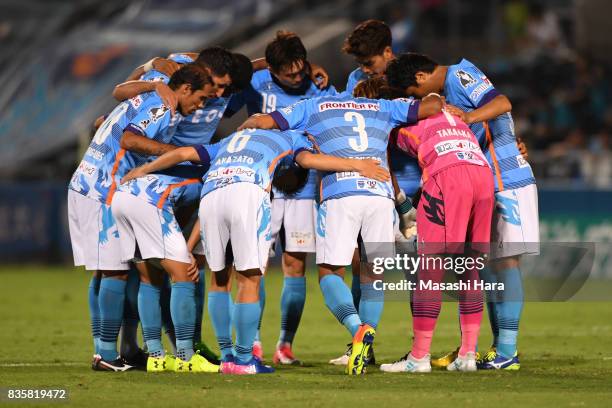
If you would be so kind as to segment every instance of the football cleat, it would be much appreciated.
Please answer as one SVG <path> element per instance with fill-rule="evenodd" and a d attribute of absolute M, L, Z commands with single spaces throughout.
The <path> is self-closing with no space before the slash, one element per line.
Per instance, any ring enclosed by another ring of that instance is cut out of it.
<path fill-rule="evenodd" d="M 235 362 L 233 367 L 232 374 L 237 375 L 267 374 L 273 373 L 275 370 L 271 367 L 263 364 L 257 357 L 253 357 L 248 363 L 244 364 L 239 363 Z"/>
<path fill-rule="evenodd" d="M 203 341 L 196 343 L 194 346 L 194 350 L 205 358 L 210 362 L 218 365 L 220 364 L 220 360 L 218 355 L 213 352 Z"/>
<path fill-rule="evenodd" d="M 476 363 L 476 352 L 467 352 L 465 356 L 460 356 L 458 355 L 456 359 L 450 364 L 446 367 L 448 371 L 472 372 L 477 370 Z"/>
<path fill-rule="evenodd" d="M 134 369 L 134 367 L 128 364 L 123 358 L 120 357 L 115 360 L 111 361 L 107 361 L 101 358 L 97 362 L 95 366 L 94 370 L 99 371 L 110 371 L 117 372 L 126 371 Z"/>
<path fill-rule="evenodd" d="M 166 360 L 165 356 L 159 357 L 153 357 L 149 356 L 147 360 L 146 369 L 147 372 L 161 372 L 168 371 L 167 367 L 166 366 Z"/>
<path fill-rule="evenodd" d="M 222 360 L 220 364 L 220 372 L 223 374 L 233 374 L 235 363 L 233 355 L 230 355 Z"/>
<path fill-rule="evenodd" d="M 133 367 L 138 370 L 148 370 L 148 357 L 149 357 L 148 353 L 139 348 L 137 352 L 129 356 L 123 358 L 125 362 Z"/>
<path fill-rule="evenodd" d="M 301 365 L 301 362 L 294 357 L 291 347 L 291 343 L 283 343 L 278 345 L 273 357 L 273 364 L 290 365 Z"/>
<path fill-rule="evenodd" d="M 94 354 L 92 359 L 91 366 L 92 370 L 96 370 L 96 365 L 97 367 L 98 362 L 101 358 L 102 357 L 98 354 Z"/>
<path fill-rule="evenodd" d="M 178 358 L 176 359 L 176 363 L 174 371 L 181 373 L 185 372 L 202 373 L 215 373 L 219 372 L 220 366 L 213 364 L 207 360 L 201 355 L 196 353 L 191 358 L 189 361 L 184 361 Z"/>
<path fill-rule="evenodd" d="M 337 358 L 329 360 L 329 364 L 346 366 L 348 364 L 349 358 L 352 352 L 352 343 L 347 343 L 347 348 L 344 354 Z"/>
<path fill-rule="evenodd" d="M 497 356 L 496 350 L 495 346 L 491 346 L 489 350 L 482 356 L 477 356 L 477 368 L 480 369 L 485 369 L 482 367 L 488 363 L 494 361 Z"/>
<path fill-rule="evenodd" d="M 384 372 L 390 372 L 394 373 L 401 372 L 411 372 L 422 373 L 431 372 L 430 354 L 428 354 L 420 359 L 414 358 L 410 352 L 404 356 L 400 359 L 392 363 L 384 364 L 380 365 L 380 370 Z"/>
<path fill-rule="evenodd" d="M 168 371 L 172 372 L 176 371 L 177 361 L 178 360 L 175 356 L 170 354 L 166 354 L 165 357 L 165 367 L 166 371 Z"/>
<path fill-rule="evenodd" d="M 438 358 L 431 359 L 431 366 L 437 368 L 445 368 L 450 364 L 456 359 L 458 355 L 459 347 L 457 349 L 442 356 Z"/>
<path fill-rule="evenodd" d="M 256 357 L 261 361 L 263 361 L 263 350 L 261 341 L 254 341 L 252 351 L 254 357 Z"/>
<path fill-rule="evenodd" d="M 352 347 L 352 351 L 347 364 L 345 372 L 349 375 L 358 375 L 365 374 L 368 363 L 368 354 L 374 340 L 375 330 L 370 326 L 366 324 L 361 324 L 353 339 Z"/>
<path fill-rule="evenodd" d="M 520 363 L 516 352 L 512 358 L 506 358 L 498 354 L 496 356 L 494 360 L 489 362 L 483 363 L 478 366 L 479 369 L 490 370 L 503 370 L 516 371 L 520 369 Z"/>

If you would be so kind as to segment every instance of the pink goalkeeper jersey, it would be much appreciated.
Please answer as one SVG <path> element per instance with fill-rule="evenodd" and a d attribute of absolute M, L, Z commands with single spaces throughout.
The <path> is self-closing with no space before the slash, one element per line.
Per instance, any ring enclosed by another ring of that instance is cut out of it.
<path fill-rule="evenodd" d="M 424 183 L 430 177 L 444 169 L 456 165 L 469 164 L 481 166 L 489 166 L 480 148 L 475 136 L 467 125 L 459 118 L 444 111 L 420 121 L 414 125 L 400 128 L 392 133 L 391 142 L 401 150 L 417 158 L 422 171 L 422 178 Z"/>

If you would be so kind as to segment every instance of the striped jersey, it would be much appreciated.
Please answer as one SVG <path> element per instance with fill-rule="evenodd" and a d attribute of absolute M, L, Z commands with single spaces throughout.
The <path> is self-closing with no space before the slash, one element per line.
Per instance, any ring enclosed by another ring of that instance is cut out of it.
<path fill-rule="evenodd" d="M 210 168 L 203 178 L 202 197 L 214 190 L 234 183 L 245 182 L 256 184 L 264 190 L 270 191 L 271 183 L 276 167 L 283 158 L 288 157 L 293 158 L 300 152 L 305 150 L 312 151 L 312 144 L 303 132 L 253 129 L 246 129 L 234 133 L 219 142 L 212 145 L 200 145 L 195 147 L 203 164 L 210 163 Z"/>
<path fill-rule="evenodd" d="M 345 94 L 329 96 L 303 101 L 291 106 L 271 113 L 280 130 L 293 129 L 303 130 L 312 135 L 322 153 L 342 157 L 360 159 L 372 159 L 381 162 L 381 166 L 388 169 L 387 150 L 390 132 L 396 125 L 416 123 L 418 116 L 419 101 L 405 99 L 387 100 L 376 100 L 364 98 L 354 98 Z M 320 201 L 354 195 L 373 195 L 391 198 L 394 196 L 391 182 L 384 183 L 363 177 L 355 172 L 323 172 L 320 187 Z"/>
<path fill-rule="evenodd" d="M 274 76 L 269 69 L 265 69 L 254 72 L 251 82 L 251 86 L 239 94 L 234 95 L 228 108 L 232 111 L 236 112 L 246 104 L 249 116 L 255 113 L 269 113 L 286 107 L 303 100 L 326 95 L 335 95 L 338 93 L 332 85 L 324 89 L 319 89 L 309 78 L 305 78 L 301 87 L 294 89 L 288 88 L 282 85 Z M 307 183 L 304 187 L 295 193 L 289 196 L 274 188 L 274 198 L 314 199 L 316 195 L 317 179 L 317 172 L 310 169 Z"/>
<path fill-rule="evenodd" d="M 535 183 L 535 179 L 530 165 L 521 155 L 516 144 L 513 120 L 510 111 L 488 121 L 470 124 L 470 128 L 477 138 L 493 172 L 496 192 L 508 189 L 514 189 Z M 489 79 L 470 61 L 464 59 L 459 63 L 448 67 L 444 88 L 444 92 L 447 102 L 465 111 L 472 111 L 484 105 L 500 94 L 495 88 Z"/>
<path fill-rule="evenodd" d="M 119 146 L 124 131 L 129 131 L 162 143 L 169 143 L 173 136 L 182 117 L 178 112 L 172 117 L 170 111 L 155 92 L 148 92 L 129 99 L 119 104 L 108 116 L 96 132 L 82 160 L 73 175 L 69 184 L 69 188 L 84 195 L 102 202 L 109 204 L 120 180 L 129 170 L 146 162 L 149 156 L 127 151 Z"/>

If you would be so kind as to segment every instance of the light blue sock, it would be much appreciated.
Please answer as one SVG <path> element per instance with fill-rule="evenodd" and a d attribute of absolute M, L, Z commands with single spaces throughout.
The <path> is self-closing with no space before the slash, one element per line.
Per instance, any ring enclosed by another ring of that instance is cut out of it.
<path fill-rule="evenodd" d="M 361 296 L 359 309 L 358 310 L 359 316 L 362 322 L 371 326 L 376 329 L 379 321 L 382 314 L 384 302 L 384 292 L 381 290 L 376 290 L 373 283 L 361 283 L 360 288 Z"/>
<path fill-rule="evenodd" d="M 121 330 L 120 354 L 125 357 L 131 356 L 138 352 L 139 348 L 138 341 L 138 332 L 139 316 L 138 299 L 140 280 L 138 271 L 132 266 L 128 273 L 128 278 L 126 284 L 126 294 L 124 307 L 123 322 Z"/>
<path fill-rule="evenodd" d="M 236 361 L 243 364 L 248 362 L 253 358 L 252 349 L 257 329 L 257 325 L 260 318 L 261 312 L 260 302 L 255 302 L 251 303 L 235 303 L 233 321 L 236 332 L 236 338 L 235 351 Z"/>
<path fill-rule="evenodd" d="M 305 303 L 306 291 L 306 281 L 305 277 L 285 277 L 281 297 L 281 330 L 279 340 L 282 343 L 293 343 L 294 337 L 300 322 Z"/>
<path fill-rule="evenodd" d="M 497 304 L 497 318 L 499 326 L 499 333 L 497 345 L 497 353 L 506 358 L 512 358 L 517 350 L 517 340 L 520 320 L 523 304 L 523 292 L 522 279 L 520 269 L 516 268 L 510 268 L 502 271 L 497 274 L 498 282 L 504 282 L 504 290 L 502 293 L 502 301 Z"/>
<path fill-rule="evenodd" d="M 100 354 L 105 361 L 112 361 L 118 358 L 117 345 L 117 340 L 123 318 L 125 294 L 126 281 L 109 277 L 104 277 L 101 281 L 99 295 L 99 304 L 101 319 L 101 334 L 99 344 L 100 350 Z"/>
<path fill-rule="evenodd" d="M 493 346 L 497 347 L 499 332 L 499 328 L 497 318 L 497 291 L 485 291 L 486 297 L 487 302 L 486 303 L 489 320 L 493 337 Z M 486 267 L 480 271 L 480 278 L 487 283 L 497 283 L 497 276 L 490 268 Z"/>
<path fill-rule="evenodd" d="M 350 291 L 342 279 L 337 275 L 331 274 L 323 277 L 320 281 L 320 285 L 325 302 L 328 308 L 334 315 L 340 323 L 344 325 L 348 329 L 352 336 L 354 336 L 362 322 L 353 304 L 353 300 Z"/>
<path fill-rule="evenodd" d="M 101 318 L 99 304 L 99 293 L 101 281 L 101 278 L 94 276 L 91 279 L 89 285 L 88 291 L 89 311 L 90 309 L 91 326 L 94 348 L 94 354 L 99 354 L 99 344 L 101 332 Z"/>
<path fill-rule="evenodd" d="M 148 283 L 141 282 L 138 294 L 138 306 L 140 313 L 143 335 L 147 348 L 148 352 L 151 357 L 160 357 L 164 356 L 164 351 L 161 339 L 161 330 L 162 322 L 160 302 L 160 289 Z"/>
<path fill-rule="evenodd" d="M 193 341 L 195 326 L 196 311 L 195 296 L 195 284 L 192 282 L 177 282 L 172 284 L 170 303 L 170 310 L 175 331 L 176 339 L 177 357 L 184 361 L 190 360 L 194 353 L 193 346 Z"/>
<path fill-rule="evenodd" d="M 231 313 L 232 313 L 231 298 L 230 293 L 226 292 L 220 292 L 210 291 L 208 294 L 208 308 L 209 314 L 215 333 L 221 354 L 221 358 L 226 361 L 228 357 L 233 355 L 231 331 L 232 326 Z"/>
<path fill-rule="evenodd" d="M 264 281 L 264 276 L 262 276 L 260 280 L 260 285 L 259 300 L 260 308 L 261 312 L 257 327 L 257 333 L 256 331 L 255 341 L 261 341 L 260 336 L 260 331 L 263 318 L 263 314 L 265 306 L 266 295 Z"/>
<path fill-rule="evenodd" d="M 160 299 L 161 310 L 162 320 L 162 324 L 165 332 L 168 338 L 174 355 L 176 355 L 176 339 L 174 327 L 170 310 L 171 289 L 171 284 L 170 279 L 167 274 L 164 274 L 164 282 L 161 288 Z"/>
<path fill-rule="evenodd" d="M 199 270 L 199 280 L 196 284 L 195 289 L 196 313 L 195 327 L 194 342 L 197 343 L 201 342 L 202 336 L 202 324 L 204 308 L 205 288 L 205 272 L 204 268 Z"/>
<path fill-rule="evenodd" d="M 357 311 L 359 311 L 361 298 L 362 294 L 361 289 L 360 280 L 359 276 L 351 275 L 352 276 L 351 287 L 351 296 L 352 294 L 353 303 Z"/>

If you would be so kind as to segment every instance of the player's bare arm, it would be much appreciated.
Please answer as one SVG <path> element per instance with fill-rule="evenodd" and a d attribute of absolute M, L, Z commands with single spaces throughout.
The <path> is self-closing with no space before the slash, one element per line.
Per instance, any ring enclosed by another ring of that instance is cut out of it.
<path fill-rule="evenodd" d="M 143 93 L 155 91 L 160 97 L 165 105 L 169 107 L 173 116 L 178 102 L 178 97 L 175 92 L 164 83 L 159 81 L 152 81 L 134 80 L 122 83 L 116 86 L 112 94 L 115 99 L 119 101 L 123 101 L 134 97 Z"/>
<path fill-rule="evenodd" d="M 462 119 L 465 123 L 470 124 L 490 120 L 495 118 L 502 114 L 512 111 L 512 105 L 508 98 L 504 95 L 499 95 L 481 107 L 470 112 L 464 112 Z"/>
<path fill-rule="evenodd" d="M 304 168 L 308 168 L 323 171 L 333 171 L 337 172 L 342 171 L 353 172 L 357 172 L 362 176 L 383 182 L 390 181 L 390 176 L 389 171 L 380 166 L 380 162 L 369 159 L 360 160 L 344 158 L 322 154 L 315 154 L 305 151 L 297 154 L 296 162 Z"/>
<path fill-rule="evenodd" d="M 159 156 L 172 150 L 176 149 L 176 146 L 155 141 L 146 137 L 129 131 L 125 131 L 120 141 L 120 148 L 137 153 L 150 155 Z"/>
<path fill-rule="evenodd" d="M 191 279 L 195 282 L 199 282 L 199 271 L 197 262 L 195 258 L 192 253 L 194 248 L 200 240 L 200 221 L 198 217 L 194 224 L 187 243 L 187 247 L 191 261 L 191 263 L 188 269 L 188 274 Z"/>
<path fill-rule="evenodd" d="M 166 169 L 185 161 L 199 161 L 200 158 L 195 148 L 191 147 L 184 147 L 176 148 L 170 144 L 166 146 L 172 146 L 171 150 L 163 153 L 156 159 L 141 166 L 135 168 L 131 170 L 122 178 L 121 183 L 123 184 L 133 179 L 144 176 L 150 173 L 161 170 Z M 154 142 L 160 144 L 162 143 Z"/>
<path fill-rule="evenodd" d="M 418 119 L 423 119 L 434 115 L 440 112 L 444 105 L 442 98 L 438 95 L 434 94 L 430 94 L 423 98 L 419 106 L 418 113 Z"/>
<path fill-rule="evenodd" d="M 248 128 L 267 129 L 278 129 L 278 126 L 274 119 L 270 115 L 266 114 L 254 114 L 245 121 L 237 130 L 243 130 Z"/>

